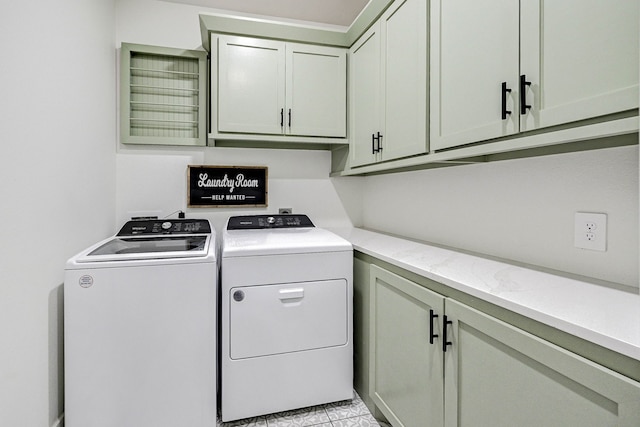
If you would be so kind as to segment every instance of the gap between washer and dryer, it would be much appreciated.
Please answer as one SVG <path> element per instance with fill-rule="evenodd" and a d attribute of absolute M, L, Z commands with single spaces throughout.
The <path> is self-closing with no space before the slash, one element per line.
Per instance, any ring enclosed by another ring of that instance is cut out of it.
<path fill-rule="evenodd" d="M 383 427 L 387 425 L 377 421 L 372 415 L 358 394 L 354 390 L 354 399 L 294 410 L 224 423 L 218 420 L 218 427 Z"/>

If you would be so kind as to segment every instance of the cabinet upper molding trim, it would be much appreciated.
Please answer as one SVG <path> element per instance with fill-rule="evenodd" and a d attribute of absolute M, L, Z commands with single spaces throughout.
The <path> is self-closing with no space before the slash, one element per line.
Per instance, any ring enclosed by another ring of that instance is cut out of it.
<path fill-rule="evenodd" d="M 344 47 L 350 47 L 376 20 L 394 0 L 371 0 L 350 26 L 342 30 L 332 27 L 314 26 L 282 21 L 248 17 L 242 16 L 203 14 L 199 14 L 202 44 L 207 51 L 211 51 L 209 36 L 210 32 L 229 34 L 239 34 L 247 36 L 286 40 L 308 43 Z"/>

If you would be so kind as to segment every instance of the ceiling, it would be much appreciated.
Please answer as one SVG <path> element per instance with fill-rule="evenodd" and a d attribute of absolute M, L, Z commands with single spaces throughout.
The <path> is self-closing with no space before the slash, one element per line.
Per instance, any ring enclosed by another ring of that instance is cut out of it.
<path fill-rule="evenodd" d="M 242 13 L 290 19 L 342 26 L 350 26 L 355 19 L 370 0 L 164 0 L 172 2 Z"/>

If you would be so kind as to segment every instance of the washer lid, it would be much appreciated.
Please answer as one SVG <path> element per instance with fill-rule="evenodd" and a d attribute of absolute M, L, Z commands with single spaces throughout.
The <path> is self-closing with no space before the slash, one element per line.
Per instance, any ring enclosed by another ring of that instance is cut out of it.
<path fill-rule="evenodd" d="M 261 229 L 243 230 L 224 230 L 222 258 L 268 255 L 299 254 L 308 253 L 346 251 L 352 251 L 352 246 L 348 241 L 325 229 L 308 227 L 310 228 Z"/>
<path fill-rule="evenodd" d="M 212 249 L 212 235 L 207 233 L 202 235 L 179 235 L 146 237 L 121 237 L 117 236 L 107 239 L 92 246 L 69 260 L 68 265 L 113 261 L 156 260 L 178 258 L 203 258 L 209 256 Z"/>

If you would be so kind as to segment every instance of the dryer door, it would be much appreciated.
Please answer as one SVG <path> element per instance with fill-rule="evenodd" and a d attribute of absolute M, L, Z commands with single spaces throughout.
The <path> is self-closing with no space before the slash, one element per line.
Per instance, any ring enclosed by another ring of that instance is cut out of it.
<path fill-rule="evenodd" d="M 348 340 L 348 322 L 347 315 L 348 289 L 346 279 L 241 287 L 232 288 L 228 296 L 230 307 L 230 359 L 241 359 L 346 345 Z"/>

